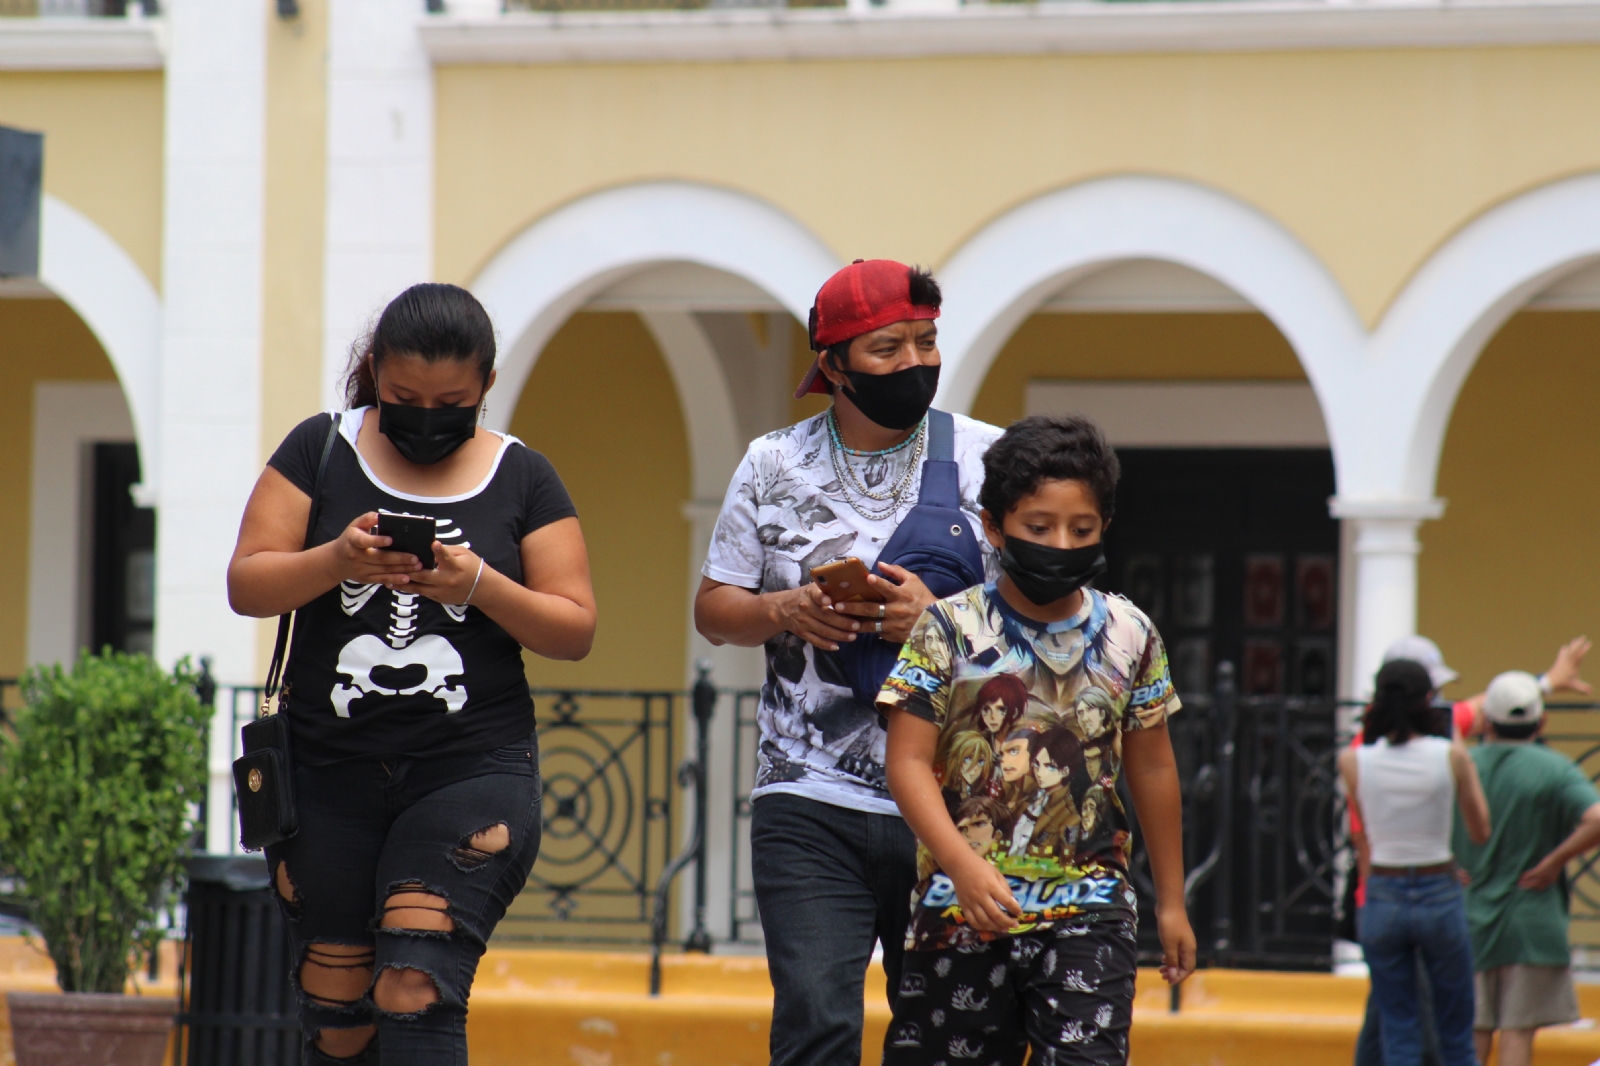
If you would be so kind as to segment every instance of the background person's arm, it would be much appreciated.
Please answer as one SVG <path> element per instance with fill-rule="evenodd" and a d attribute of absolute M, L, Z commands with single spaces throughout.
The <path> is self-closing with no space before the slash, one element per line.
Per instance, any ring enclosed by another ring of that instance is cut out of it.
<path fill-rule="evenodd" d="M 1475 845 L 1486 844 L 1491 834 L 1490 813 L 1481 785 L 1475 764 L 1465 746 L 1458 740 L 1451 743 L 1450 762 L 1455 783 L 1456 799 L 1468 837 Z"/>
<path fill-rule="evenodd" d="M 1543 890 L 1555 883 L 1568 862 L 1600 845 L 1600 803 L 1595 803 L 1584 811 L 1577 825 L 1569 836 L 1538 863 L 1523 874 L 1518 883 L 1521 888 L 1534 891 Z"/>
<path fill-rule="evenodd" d="M 1370 875 L 1371 861 L 1370 842 L 1364 830 L 1365 820 L 1358 800 L 1358 752 L 1352 748 L 1348 748 L 1340 753 L 1338 760 L 1339 771 L 1345 786 L 1347 807 L 1352 817 L 1352 843 L 1356 847 L 1359 875 L 1364 882 Z M 1353 827 L 1357 825 L 1363 826 L 1358 830 Z"/>
<path fill-rule="evenodd" d="M 1156 887 L 1158 928 L 1163 951 L 1162 977 L 1173 985 L 1185 979 L 1195 968 L 1196 940 L 1186 913 L 1180 784 L 1167 726 L 1165 722 L 1122 732 L 1123 772 L 1133 799 Z"/>

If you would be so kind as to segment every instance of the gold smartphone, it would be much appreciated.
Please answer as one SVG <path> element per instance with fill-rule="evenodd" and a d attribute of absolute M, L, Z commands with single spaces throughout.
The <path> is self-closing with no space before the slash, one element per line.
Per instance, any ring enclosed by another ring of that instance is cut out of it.
<path fill-rule="evenodd" d="M 813 568 L 811 572 L 813 579 L 830 598 L 837 602 L 887 602 L 887 596 L 868 581 L 868 570 L 860 560 L 854 557 L 846 557 Z"/>

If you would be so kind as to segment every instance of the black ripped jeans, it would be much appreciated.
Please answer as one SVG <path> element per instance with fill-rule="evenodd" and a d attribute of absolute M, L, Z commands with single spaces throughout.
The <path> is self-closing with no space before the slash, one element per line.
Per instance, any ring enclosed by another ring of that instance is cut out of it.
<path fill-rule="evenodd" d="M 266 852 L 296 956 L 318 995 L 307 995 L 306 977 L 296 973 L 307 1064 L 382 1062 L 383 1066 L 466 1064 L 466 1000 L 488 937 L 526 881 L 539 849 L 541 828 L 537 741 L 531 738 L 484 754 L 354 761 L 326 767 L 295 767 L 300 832 Z M 429 1006 L 407 1013 L 383 1009 L 398 1004 L 381 978 L 390 970 L 427 975 Z M 347 1034 L 338 1059 L 315 1046 L 320 1031 L 361 1029 L 375 1024 L 378 1036 L 362 1051 L 358 1034 Z M 474 836 L 503 824 L 510 838 L 493 832 L 493 844 Z M 398 892 L 404 907 L 385 907 Z"/>

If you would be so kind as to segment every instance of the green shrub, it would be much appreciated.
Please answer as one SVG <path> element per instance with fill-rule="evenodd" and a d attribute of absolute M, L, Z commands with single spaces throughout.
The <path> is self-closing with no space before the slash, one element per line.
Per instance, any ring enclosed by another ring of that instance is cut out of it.
<path fill-rule="evenodd" d="M 148 657 L 110 652 L 81 656 L 69 673 L 57 665 L 30 670 L 22 684 L 25 707 L 16 717 L 13 735 L 0 739 L 0 866 L 16 880 L 16 894 L 44 939 L 63 991 L 122 992 L 135 946 L 152 947 L 159 938 L 158 912 L 171 901 L 195 826 L 195 806 L 206 793 L 205 725 L 212 711 L 194 696 L 195 675 L 186 659 L 169 675 Z"/>

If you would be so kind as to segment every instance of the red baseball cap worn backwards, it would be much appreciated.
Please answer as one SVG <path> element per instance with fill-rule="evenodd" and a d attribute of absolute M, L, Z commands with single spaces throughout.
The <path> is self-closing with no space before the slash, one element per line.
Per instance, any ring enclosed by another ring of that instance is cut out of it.
<path fill-rule="evenodd" d="M 912 303 L 910 293 L 911 267 L 893 260 L 856 260 L 831 276 L 818 292 L 810 312 L 809 332 L 811 349 L 820 354 L 803 378 L 794 395 L 797 400 L 809 393 L 828 393 L 831 385 L 819 370 L 821 354 L 826 348 L 901 321 L 937 319 L 941 313 L 937 307 Z"/>

